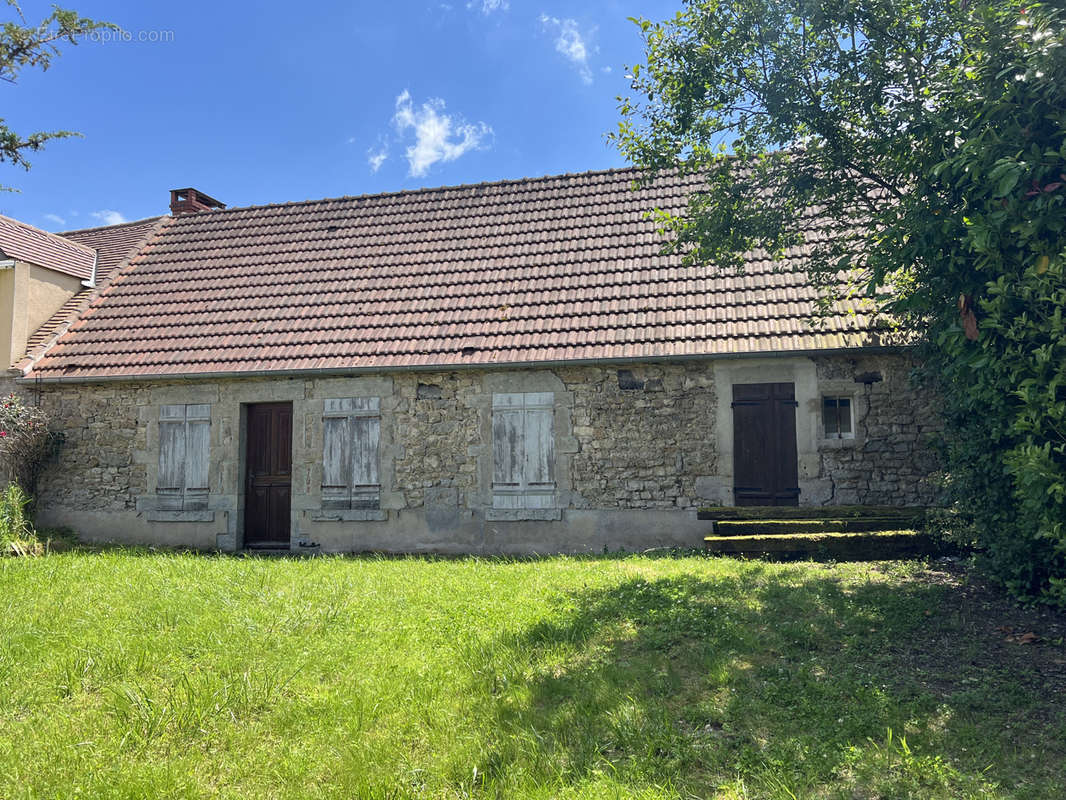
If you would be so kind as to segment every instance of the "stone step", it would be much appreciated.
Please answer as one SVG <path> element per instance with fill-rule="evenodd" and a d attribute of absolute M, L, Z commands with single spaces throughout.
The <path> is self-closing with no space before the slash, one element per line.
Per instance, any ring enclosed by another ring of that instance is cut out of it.
<path fill-rule="evenodd" d="M 771 535 L 729 536 L 709 536 L 704 539 L 706 549 L 712 553 L 750 557 L 827 559 L 845 561 L 883 560 L 941 554 L 941 546 L 931 535 L 908 529 L 904 530 L 867 532 L 841 532 Z"/>
<path fill-rule="evenodd" d="M 746 506 L 739 507 L 724 506 L 698 508 L 696 517 L 701 520 L 741 520 L 762 519 L 773 520 L 796 519 L 845 519 L 875 517 L 876 518 L 919 519 L 925 515 L 925 508 L 909 507 L 877 506 Z"/>
<path fill-rule="evenodd" d="M 829 517 L 818 519 L 791 519 L 717 520 L 713 522 L 713 533 L 719 536 L 730 536 L 817 533 L 833 533 L 887 531 L 898 530 L 912 525 L 914 520 L 893 516 L 876 517 L 871 516 L 856 518 L 843 518 Z"/>
<path fill-rule="evenodd" d="M 294 558 L 305 558 L 314 557 L 320 554 L 320 548 L 316 547 L 310 548 L 302 548 L 298 550 L 291 549 L 287 547 L 246 547 L 240 553 L 250 556 L 257 556 L 279 558 L 289 557 Z"/>

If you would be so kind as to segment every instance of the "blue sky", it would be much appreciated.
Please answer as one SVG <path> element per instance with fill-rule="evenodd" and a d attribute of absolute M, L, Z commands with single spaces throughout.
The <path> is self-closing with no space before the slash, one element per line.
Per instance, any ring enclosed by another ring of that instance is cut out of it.
<path fill-rule="evenodd" d="M 17 187 L 19 193 L 0 193 L 0 213 L 52 230 L 71 229 L 167 213 L 170 189 L 193 186 L 232 206 L 287 201 L 608 168 L 625 163 L 604 137 L 618 122 L 616 95 L 628 93 L 624 67 L 642 59 L 642 40 L 629 15 L 663 20 L 680 8 L 680 1 L 630 4 L 607 0 L 573 3 L 532 0 L 483 0 L 285 3 L 268 0 L 254 4 L 195 0 L 133 3 L 104 0 L 66 0 L 62 4 L 89 16 L 118 23 L 130 37 L 67 46 L 48 72 L 25 71 L 16 85 L 1 85 L 3 118 L 19 132 L 73 128 L 85 138 L 55 142 L 33 156 L 29 173 L 0 163 L 0 185 Z M 36 22 L 48 13 L 49 3 L 23 0 L 26 18 Z"/>

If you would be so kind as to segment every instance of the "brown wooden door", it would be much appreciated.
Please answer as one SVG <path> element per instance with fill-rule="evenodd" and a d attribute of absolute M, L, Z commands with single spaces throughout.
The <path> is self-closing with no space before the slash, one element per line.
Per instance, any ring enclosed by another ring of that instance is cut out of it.
<path fill-rule="evenodd" d="M 292 403 L 266 403 L 247 406 L 246 490 L 245 505 L 245 546 L 255 548 L 288 548 L 290 544 L 290 522 L 292 435 Z"/>
<path fill-rule="evenodd" d="M 738 506 L 772 506 L 797 505 L 799 496 L 796 427 L 796 403 L 793 383 L 767 383 L 763 384 L 733 384 L 734 445 L 734 480 L 735 502 Z"/>

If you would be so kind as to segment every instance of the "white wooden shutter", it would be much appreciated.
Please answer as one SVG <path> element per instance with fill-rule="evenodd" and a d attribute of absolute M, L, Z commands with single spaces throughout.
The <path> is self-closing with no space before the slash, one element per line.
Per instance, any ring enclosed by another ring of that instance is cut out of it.
<path fill-rule="evenodd" d="M 352 480 L 352 509 L 378 509 L 380 504 L 379 458 L 380 430 L 380 398 L 355 398 L 350 419 L 352 442 L 351 470 Z"/>
<path fill-rule="evenodd" d="M 349 466 L 351 461 L 351 451 L 347 400 L 326 400 L 323 423 L 323 462 L 322 507 L 326 509 L 349 509 L 351 505 L 351 479 Z"/>
<path fill-rule="evenodd" d="M 494 394 L 492 417 L 493 439 L 493 507 L 498 508 L 522 508 L 522 465 L 523 405 L 522 394 Z"/>
<path fill-rule="evenodd" d="M 525 448 L 523 465 L 525 508 L 551 508 L 555 506 L 554 445 L 554 396 L 550 393 L 527 394 L 524 415 L 524 438 Z"/>
<path fill-rule="evenodd" d="M 186 441 L 185 484 L 183 510 L 199 510 L 206 509 L 209 491 L 209 483 L 208 479 L 210 448 L 210 406 L 205 404 L 186 405 Z"/>
<path fill-rule="evenodd" d="M 162 510 L 201 510 L 207 508 L 209 489 L 210 423 L 210 405 L 163 405 L 160 410 L 159 431 L 159 466 L 157 480 L 158 507 Z"/>
<path fill-rule="evenodd" d="M 538 509 L 555 508 L 554 443 L 554 394 L 550 393 L 498 393 L 493 395 L 493 508 Z"/>
<path fill-rule="evenodd" d="M 183 505 L 183 495 L 185 476 L 185 452 L 186 448 L 185 413 L 185 405 L 163 405 L 160 410 L 159 431 L 159 463 L 157 479 L 157 503 L 160 509 L 169 510 L 181 510 Z"/>
<path fill-rule="evenodd" d="M 380 442 L 380 398 L 346 398 L 325 400 L 324 412 L 322 508 L 327 509 L 375 509 L 380 507 L 379 450 Z"/>

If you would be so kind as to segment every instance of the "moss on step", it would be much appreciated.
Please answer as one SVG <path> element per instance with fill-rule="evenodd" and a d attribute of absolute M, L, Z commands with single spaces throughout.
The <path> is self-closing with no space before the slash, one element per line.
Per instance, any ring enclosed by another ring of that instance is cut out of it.
<path fill-rule="evenodd" d="M 913 526 L 917 520 L 898 516 L 890 517 L 874 517 L 844 519 L 840 518 L 804 519 L 717 520 L 714 524 L 714 534 L 724 536 L 733 536 L 775 534 L 832 533 L 890 531 Z"/>
<path fill-rule="evenodd" d="M 731 536 L 707 536 L 704 540 L 707 549 L 714 553 L 750 556 L 825 558 L 840 560 L 877 560 L 938 554 L 941 545 L 930 535 L 907 529 L 872 532 L 826 532 L 799 534 Z"/>
<path fill-rule="evenodd" d="M 926 509 L 919 507 L 869 506 L 745 506 L 741 507 L 727 506 L 700 507 L 697 512 L 698 519 L 709 520 L 746 520 L 823 519 L 829 517 L 836 519 L 866 518 L 873 517 L 889 517 L 899 519 L 911 519 L 923 517 Z"/>

